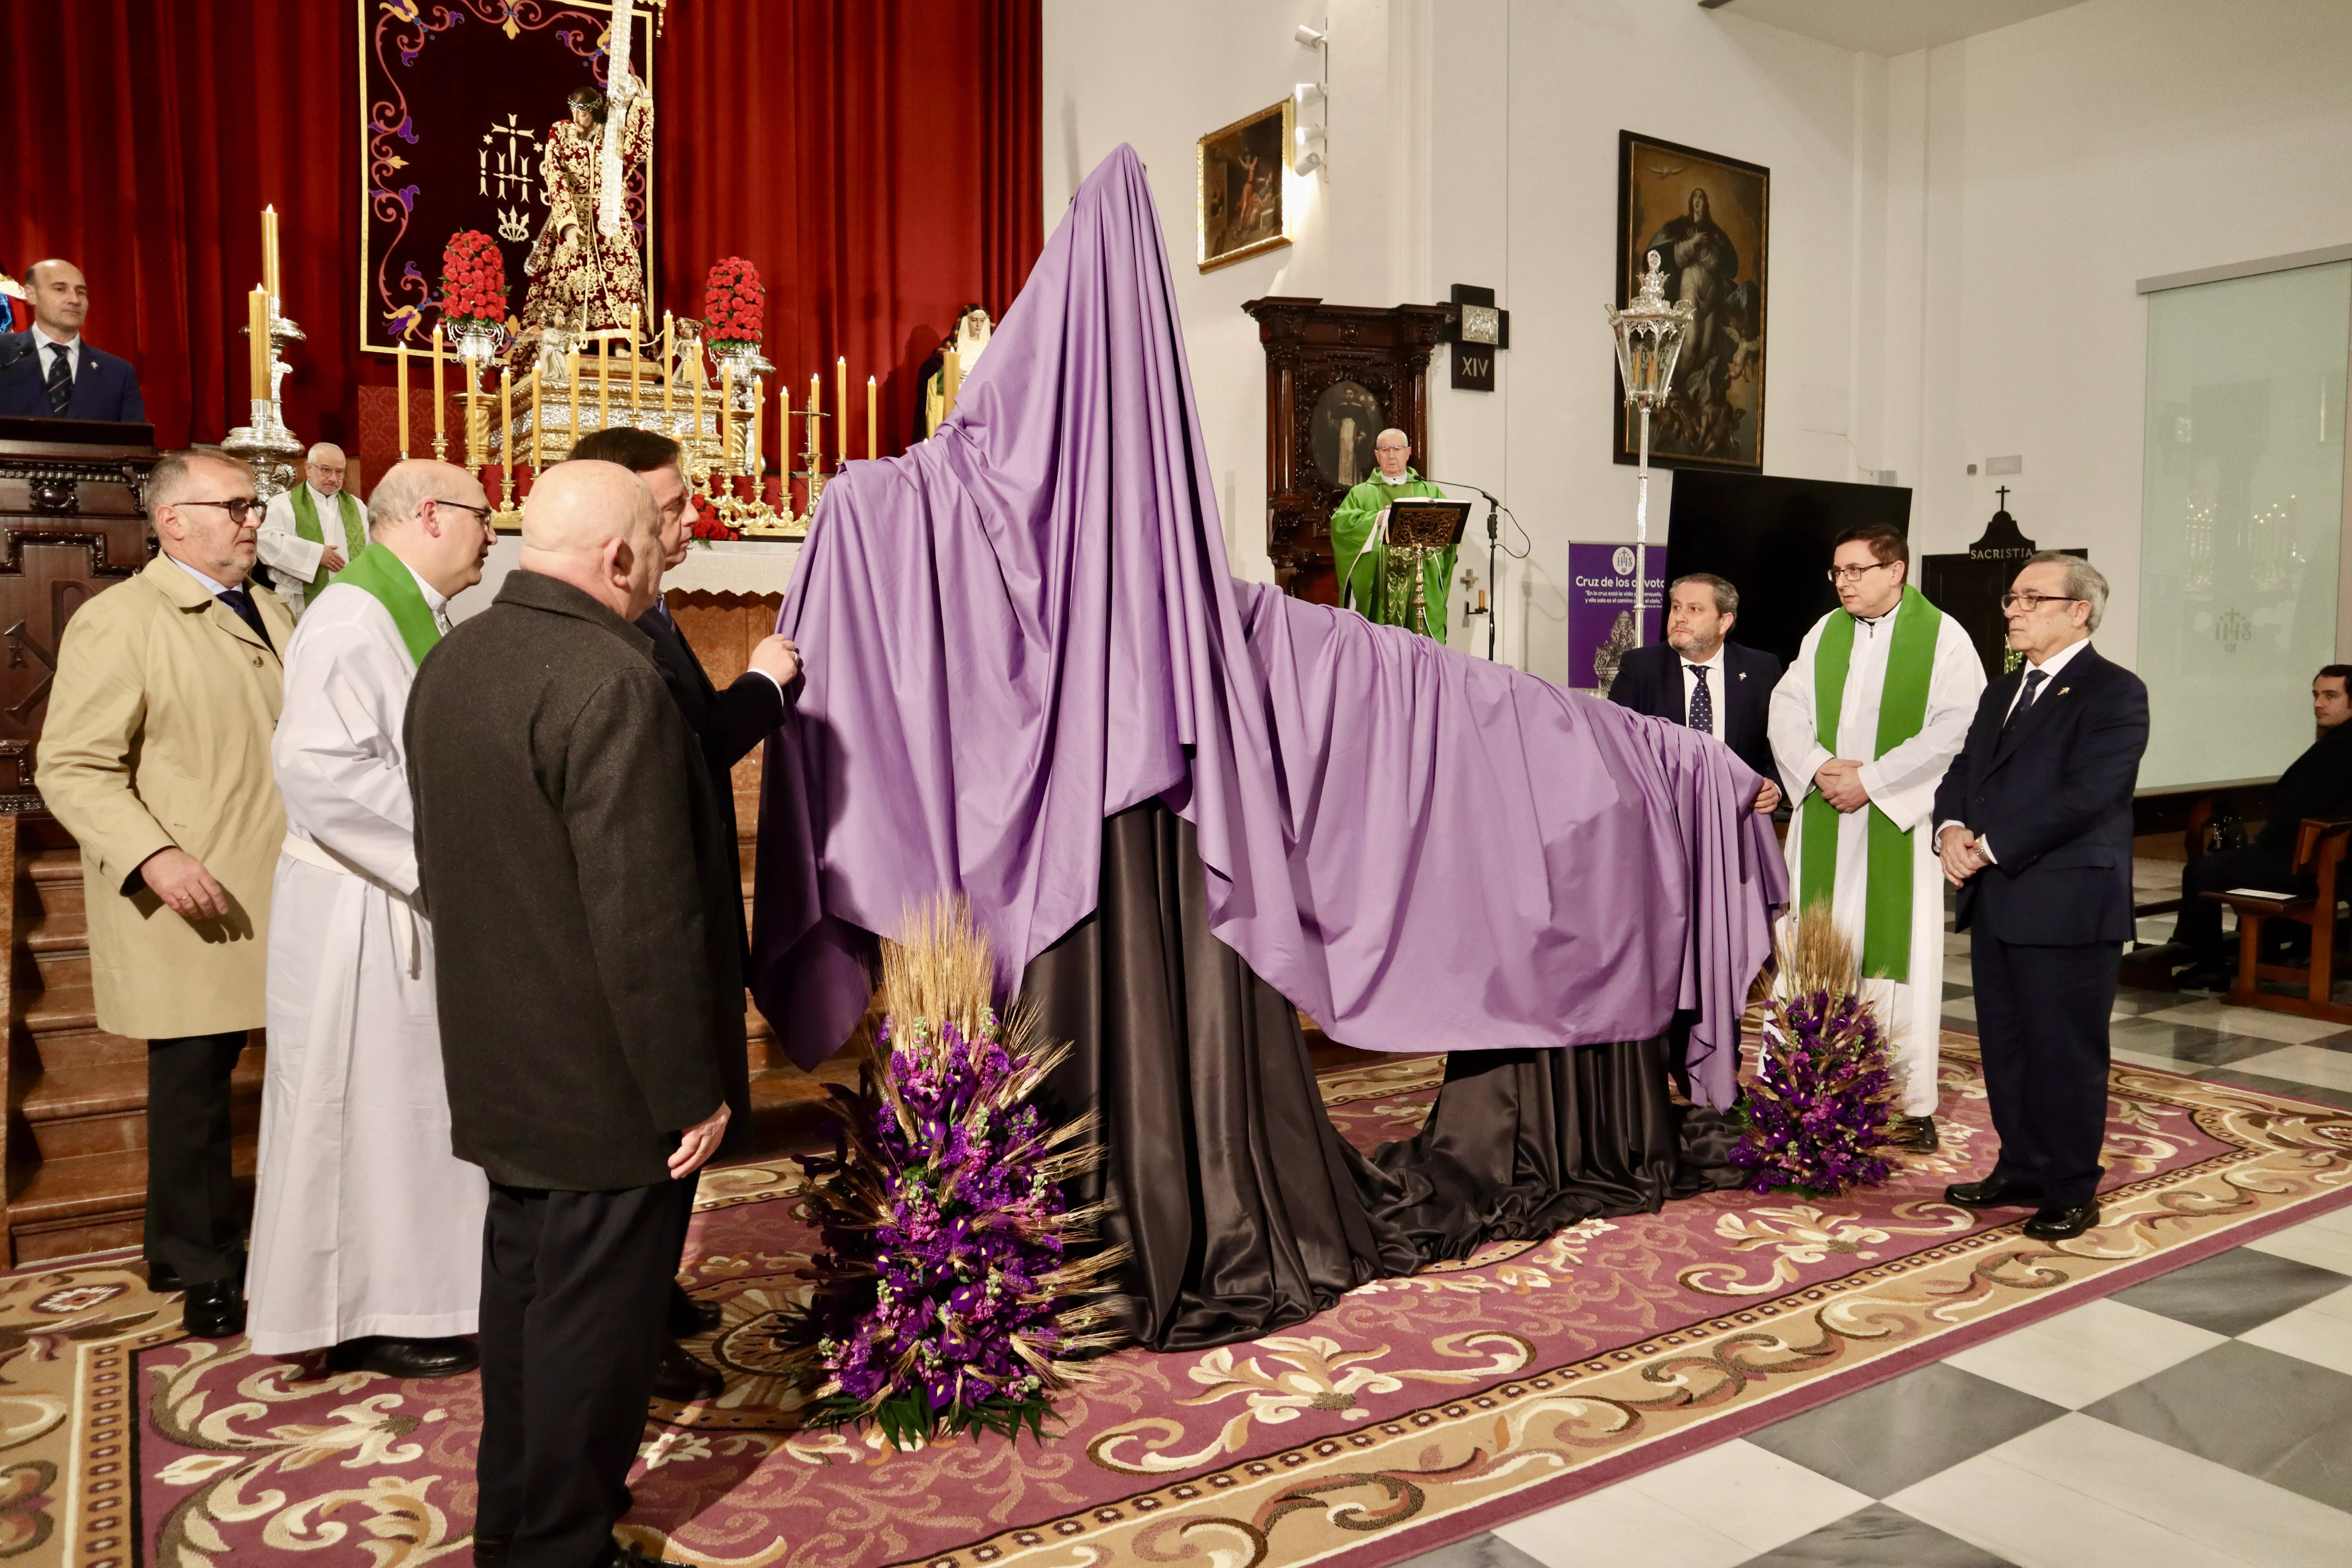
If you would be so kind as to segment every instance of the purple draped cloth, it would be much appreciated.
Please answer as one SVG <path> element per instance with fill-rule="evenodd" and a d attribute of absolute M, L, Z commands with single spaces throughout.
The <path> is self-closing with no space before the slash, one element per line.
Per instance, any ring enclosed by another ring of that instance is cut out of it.
<path fill-rule="evenodd" d="M 806 689 L 768 754 L 754 906 L 752 992 L 789 1055 L 810 1066 L 847 1037 L 867 1001 L 864 933 L 894 934 L 906 912 L 944 889 L 963 894 L 994 939 L 1003 986 L 1096 908 L 1104 818 L 1156 795 L 1196 826 L 1214 933 L 1339 1042 L 1410 1053 L 1649 1038 L 1690 1008 L 1695 1094 L 1708 1105 L 1730 1102 L 1737 1021 L 1787 886 L 1769 824 L 1748 809 L 1761 781 L 1712 739 L 1228 575 L 1157 216 L 1138 159 L 1122 146 L 1087 178 L 938 435 L 898 458 L 855 464 L 831 484 L 779 618 L 806 660 Z"/>

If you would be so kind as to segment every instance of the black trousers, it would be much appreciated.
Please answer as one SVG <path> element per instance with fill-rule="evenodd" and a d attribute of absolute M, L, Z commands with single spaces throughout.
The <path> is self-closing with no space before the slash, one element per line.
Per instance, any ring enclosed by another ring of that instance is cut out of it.
<path fill-rule="evenodd" d="M 191 1286 L 235 1279 L 242 1268 L 242 1241 L 231 1169 L 230 1077 L 247 1039 L 244 1031 L 150 1040 L 148 1054 L 147 1179 L 143 1254 L 151 1271 L 161 1267 Z"/>
<path fill-rule="evenodd" d="M 1993 1176 L 2038 1190 L 2048 1203 L 2071 1205 L 2087 1203 L 2096 1194 L 2106 1110 L 2110 1016 L 2116 988 L 2120 942 L 2063 947 L 2007 944 L 1979 928 L 1970 932 L 1974 998 L 1991 1118 L 2001 1146 Z"/>
<path fill-rule="evenodd" d="M 484 1422 L 479 1448 L 478 1531 L 512 1536 L 509 1568 L 587 1568 L 611 1542 L 613 1527 L 631 1507 L 626 1475 L 638 1449 L 661 1350 L 667 1306 L 688 1213 L 675 1181 L 656 1185 L 604 1192 L 541 1191 L 492 1184 L 485 1224 L 480 1335 Z"/>
<path fill-rule="evenodd" d="M 2182 881 L 2183 905 L 2177 921 L 2174 939 L 2200 961 L 2214 962 L 2223 956 L 2222 905 L 2202 899 L 2202 893 L 2245 887 L 2308 894 L 2315 886 L 2315 879 L 2294 877 L 2288 858 L 2249 845 L 2242 848 L 2210 853 L 2184 867 Z"/>

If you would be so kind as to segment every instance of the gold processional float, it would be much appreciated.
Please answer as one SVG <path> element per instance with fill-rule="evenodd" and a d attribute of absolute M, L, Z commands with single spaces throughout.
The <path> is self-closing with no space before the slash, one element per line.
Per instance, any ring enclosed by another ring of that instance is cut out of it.
<path fill-rule="evenodd" d="M 510 531 L 521 527 L 518 468 L 527 463 L 532 474 L 564 458 L 583 436 L 619 425 L 656 431 L 680 442 L 686 478 L 697 508 L 748 539 L 804 539 L 827 479 L 848 461 L 849 366 L 837 358 L 833 408 L 824 408 L 822 376 L 811 375 L 806 404 L 795 409 L 779 386 L 775 414 L 785 444 L 803 431 L 797 468 L 782 467 L 772 482 L 766 474 L 769 363 L 755 341 L 707 342 L 706 322 L 665 312 L 657 336 L 633 327 L 591 331 L 536 327 L 537 351 L 522 377 L 499 360 L 511 337 L 507 323 L 478 316 L 435 325 L 430 341 L 435 458 L 449 460 L 447 375 L 452 359 L 460 372 L 463 465 L 477 474 L 498 470 L 497 527 Z M 251 395 L 249 422 L 230 431 L 222 450 L 249 464 L 265 500 L 290 488 L 304 445 L 285 424 L 281 384 L 289 369 L 281 350 L 306 336 L 282 311 L 276 212 L 262 213 L 264 279 L 247 299 Z M 954 405 L 964 366 L 987 342 L 986 313 L 973 310 L 944 348 L 942 370 L 926 387 L 926 429 L 933 429 Z M 412 352 L 404 334 L 396 348 L 399 454 L 412 456 L 409 393 Z M 879 457 L 878 383 L 871 374 L 866 381 L 865 458 Z M 835 422 L 828 467 L 823 424 Z M 793 510 L 793 481 L 801 485 L 805 510 Z M 496 394 L 483 384 L 495 365 Z"/>

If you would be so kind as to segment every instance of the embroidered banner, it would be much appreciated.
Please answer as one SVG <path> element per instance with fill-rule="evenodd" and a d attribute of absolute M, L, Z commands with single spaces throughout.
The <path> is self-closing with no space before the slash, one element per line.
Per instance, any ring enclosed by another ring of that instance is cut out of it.
<path fill-rule="evenodd" d="M 438 314 L 442 252 L 452 233 L 475 228 L 496 237 L 506 261 L 509 314 L 520 316 L 530 282 L 524 270 L 557 195 L 543 166 L 547 149 L 569 117 L 567 97 L 578 88 L 607 89 L 611 6 L 588 0 L 359 0 L 362 122 L 360 311 L 362 350 L 390 353 L 404 334 L 414 351 L 427 349 Z M 625 157 L 625 208 L 646 277 L 655 277 L 650 118 L 637 156 Z M 653 84 L 654 6 L 639 3 L 631 30 L 630 75 Z"/>

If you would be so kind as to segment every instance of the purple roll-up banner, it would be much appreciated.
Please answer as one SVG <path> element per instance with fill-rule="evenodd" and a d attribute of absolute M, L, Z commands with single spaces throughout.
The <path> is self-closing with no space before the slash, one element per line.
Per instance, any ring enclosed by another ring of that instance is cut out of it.
<path fill-rule="evenodd" d="M 1623 647 L 1630 646 L 1636 552 L 1633 544 L 1570 542 L 1570 583 L 1568 599 L 1569 686 L 1573 689 L 1605 691 Z M 1643 596 L 1644 625 L 1641 640 L 1644 646 L 1662 640 L 1665 550 L 1661 543 L 1650 546 L 1644 568 L 1647 587 Z"/>

